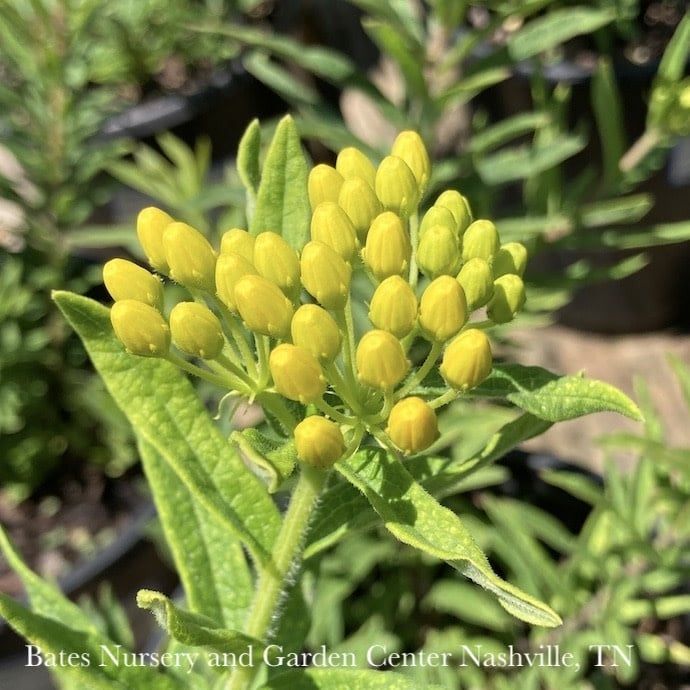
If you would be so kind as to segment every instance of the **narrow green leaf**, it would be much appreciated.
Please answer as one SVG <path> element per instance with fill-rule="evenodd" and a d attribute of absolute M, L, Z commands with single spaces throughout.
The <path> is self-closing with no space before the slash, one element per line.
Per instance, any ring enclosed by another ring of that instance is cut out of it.
<path fill-rule="evenodd" d="M 307 670 L 291 671 L 277 676 L 261 687 L 260 690 L 442 690 L 438 686 L 430 685 L 422 685 L 402 675 L 392 672 L 332 669 L 305 669 Z"/>
<path fill-rule="evenodd" d="M 469 147 L 473 153 L 481 154 L 503 145 L 514 139 L 547 125 L 550 121 L 550 115 L 545 112 L 536 111 L 517 114 L 473 134 Z"/>
<path fill-rule="evenodd" d="M 588 204 L 582 208 L 580 217 L 582 224 L 586 227 L 599 227 L 609 225 L 627 223 L 635 223 L 647 214 L 654 204 L 653 198 L 648 194 L 636 194 L 625 197 L 620 197 Z"/>
<path fill-rule="evenodd" d="M 224 439 L 210 419 L 192 385 L 176 367 L 165 360 L 132 356 L 126 353 L 112 331 L 108 309 L 93 300 L 66 292 L 55 292 L 54 298 L 62 312 L 81 338 L 96 368 L 114 399 L 133 425 L 138 435 L 157 450 L 204 508 L 247 545 L 256 561 L 264 562 L 269 554 L 280 525 L 279 513 L 261 483 L 245 466 L 235 449 Z"/>
<path fill-rule="evenodd" d="M 600 9 L 583 6 L 569 8 L 553 9 L 543 16 L 527 23 L 508 39 L 508 49 L 514 60 L 524 60 L 551 49 L 579 35 L 591 33 L 615 20 L 615 11 L 608 9 Z"/>
<path fill-rule="evenodd" d="M 199 503 L 161 455 L 148 442 L 140 441 L 139 449 L 144 469 L 156 506 L 158 514 L 190 607 L 194 611 L 222 624 L 226 628 L 242 629 L 253 595 L 253 582 L 241 543 L 227 530 L 218 524 Z"/>
<path fill-rule="evenodd" d="M 258 191 L 260 180 L 260 167 L 259 160 L 261 140 L 261 131 L 260 124 L 258 119 L 253 119 L 245 131 L 238 145 L 237 160 L 237 168 L 240 179 L 247 190 L 251 195 L 255 197 Z"/>
<path fill-rule="evenodd" d="M 263 651 L 263 644 L 259 641 L 235 630 L 218 627 L 214 621 L 202 615 L 187 611 L 176 606 L 171 600 L 161 593 L 149 590 L 140 590 L 137 595 L 137 605 L 141 608 L 151 611 L 159 625 L 173 638 L 184 645 L 193 646 L 209 647 L 218 651 L 238 654 L 246 651 L 248 647 L 253 647 L 257 653 Z"/>
<path fill-rule="evenodd" d="M 543 481 L 553 486 L 560 488 L 575 497 L 593 506 L 601 502 L 603 498 L 603 492 L 600 486 L 585 475 L 573 472 L 565 471 L 545 470 L 540 475 Z"/>
<path fill-rule="evenodd" d="M 132 688 L 149 688 L 153 690 L 181 690 L 185 687 L 170 676 L 163 675 L 149 666 L 132 666 L 123 662 L 119 666 L 105 654 L 104 649 L 117 658 L 121 658 L 129 652 L 98 635 L 71 628 L 59 621 L 26 609 L 6 595 L 0 593 L 0 614 L 15 631 L 30 643 L 40 648 L 43 655 L 53 654 L 58 660 L 61 653 L 66 655 L 75 654 L 81 659 L 88 659 L 90 663 L 68 668 L 61 667 L 59 671 L 60 677 L 67 679 L 74 683 L 74 687 L 87 687 L 96 690 L 128 690 Z"/>
<path fill-rule="evenodd" d="M 464 575 L 496 595 L 502 606 L 512 615 L 531 624 L 552 627 L 561 624 L 560 617 L 546 605 L 524 593 L 495 575 L 486 557 L 476 544 L 456 514 L 441 505 L 421 487 L 407 471 L 399 460 L 373 449 L 357 453 L 349 461 L 336 464 L 338 471 L 365 495 L 387 527 L 399 540 L 432 556 L 446 561 Z"/>
<path fill-rule="evenodd" d="M 669 363 L 673 370 L 679 385 L 689 413 L 690 413 L 690 369 L 677 355 L 669 355 L 668 358 Z"/>
<path fill-rule="evenodd" d="M 488 88 L 504 81 L 511 76 L 511 70 L 506 67 L 490 67 L 480 71 L 466 76 L 442 93 L 436 99 L 437 105 L 442 108 L 457 102 L 466 103 L 483 91 Z"/>
<path fill-rule="evenodd" d="M 672 38 L 669 42 L 663 55 L 657 73 L 657 79 L 661 80 L 667 83 L 678 81 L 684 76 L 686 65 L 690 56 L 690 10 L 685 15 L 677 27 Z"/>
<path fill-rule="evenodd" d="M 542 419 L 553 422 L 576 418 L 591 413 L 605 411 L 616 412 L 635 420 L 642 421 L 642 416 L 635 403 L 619 390 L 607 383 L 578 376 L 566 376 L 560 377 L 540 367 L 527 367 L 516 364 L 500 364 L 495 366 L 488 379 L 478 387 L 472 391 L 473 395 L 503 398 L 524 410 Z"/>
<path fill-rule="evenodd" d="M 599 236 L 599 242 L 605 246 L 625 249 L 632 248 L 640 248 L 685 242 L 690 239 L 690 221 L 678 221 L 680 222 L 660 224 L 651 227 L 633 231 L 627 230 L 612 230 L 606 231 Z"/>
<path fill-rule="evenodd" d="M 256 206 L 250 229 L 253 235 L 268 230 L 281 234 L 294 249 L 300 250 L 308 240 L 311 212 L 307 194 L 307 184 L 308 170 L 297 130 L 291 116 L 286 116 L 279 124 L 272 141 L 263 167 L 260 186 L 258 190 Z"/>
<path fill-rule="evenodd" d="M 255 50 L 246 55 L 243 60 L 243 64 L 247 70 L 251 74 L 288 102 L 294 105 L 314 105 L 320 102 L 320 95 L 314 88 L 300 80 L 296 74 L 290 72 L 271 60 L 269 56 L 259 50 Z"/>

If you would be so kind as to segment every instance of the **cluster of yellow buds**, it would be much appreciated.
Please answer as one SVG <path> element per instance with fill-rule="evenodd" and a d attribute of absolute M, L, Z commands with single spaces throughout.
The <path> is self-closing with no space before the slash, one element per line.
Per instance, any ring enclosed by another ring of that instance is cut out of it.
<path fill-rule="evenodd" d="M 525 247 L 513 242 L 501 245 L 496 227 L 490 220 L 474 220 L 467 199 L 455 190 L 444 191 L 420 218 L 419 208 L 431 176 L 430 160 L 420 136 L 408 130 L 397 137 L 390 154 L 376 166 L 361 151 L 349 147 L 340 152 L 334 167 L 320 163 L 310 171 L 307 191 L 312 209 L 310 240 L 298 250 L 269 229 L 253 234 L 237 227 L 224 232 L 218 252 L 199 231 L 156 208 L 146 208 L 138 215 L 137 234 L 153 273 L 127 260 L 115 259 L 104 265 L 104 283 L 115 302 L 110 315 L 115 334 L 132 355 L 165 357 L 187 371 L 258 402 L 293 437 L 299 459 L 321 469 L 354 452 L 367 435 L 392 451 L 415 454 L 428 448 L 438 436 L 436 410 L 481 383 L 492 370 L 492 352 L 485 330 L 490 324 L 509 322 L 523 306 L 525 294 L 522 278 L 527 258 Z M 166 309 L 163 287 L 165 276 L 186 289 L 191 298 Z M 423 383 L 437 366 L 448 390 L 430 400 Z M 353 320 L 353 281 L 368 308 L 369 324 Z M 409 360 L 410 347 L 419 339 L 426 342 L 427 358 L 414 367 Z"/>

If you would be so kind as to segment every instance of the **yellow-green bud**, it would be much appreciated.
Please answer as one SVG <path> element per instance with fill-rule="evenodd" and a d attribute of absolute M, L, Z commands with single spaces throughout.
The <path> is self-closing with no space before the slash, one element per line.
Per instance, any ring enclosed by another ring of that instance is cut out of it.
<path fill-rule="evenodd" d="M 237 282 L 234 291 L 234 297 L 238 311 L 246 325 L 253 332 L 281 339 L 287 339 L 293 314 L 293 307 L 291 302 L 276 285 L 265 278 L 257 275 L 246 275 Z"/>
<path fill-rule="evenodd" d="M 298 296 L 301 289 L 300 282 L 300 264 L 298 256 L 294 249 L 279 235 L 273 232 L 262 232 L 256 237 L 254 249 L 254 264 L 258 273 L 275 284 L 289 297 L 294 300 Z"/>
<path fill-rule="evenodd" d="M 420 189 L 413 173 L 404 160 L 395 156 L 387 156 L 381 163 L 376 171 L 375 186 L 375 192 L 385 209 L 407 217 L 415 211 L 420 200 Z"/>
<path fill-rule="evenodd" d="M 447 208 L 440 206 L 431 206 L 426 212 L 422 218 L 419 231 L 420 237 L 431 227 L 440 225 L 446 227 L 453 232 L 456 237 L 458 236 L 458 226 L 452 213 Z"/>
<path fill-rule="evenodd" d="M 170 329 L 161 314 L 154 307 L 136 300 L 126 299 L 115 302 L 110 312 L 111 323 L 117 337 L 130 354 L 151 357 L 161 357 L 167 354 L 170 344 Z"/>
<path fill-rule="evenodd" d="M 361 338 L 356 351 L 356 362 L 359 378 L 364 383 L 372 387 L 385 390 L 393 388 L 402 381 L 409 369 L 409 364 L 399 340 L 389 333 L 382 330 L 373 330 L 368 332 Z"/>
<path fill-rule="evenodd" d="M 234 293 L 235 287 L 240 279 L 248 275 L 258 275 L 254 266 L 241 255 L 236 252 L 221 253 L 217 261 L 215 274 L 216 292 L 220 300 L 233 312 L 237 311 Z"/>
<path fill-rule="evenodd" d="M 336 162 L 336 171 L 346 180 L 357 178 L 364 180 L 373 189 L 376 172 L 375 167 L 366 155 L 354 147 L 346 147 L 339 152 Z"/>
<path fill-rule="evenodd" d="M 476 329 L 469 329 L 461 334 L 449 344 L 445 351 L 440 368 L 440 372 L 448 384 L 454 389 L 463 391 L 473 388 L 482 382 L 491 373 L 492 363 L 492 354 L 489 340 L 483 331 Z"/>
<path fill-rule="evenodd" d="M 225 343 L 221 325 L 217 317 L 206 307 L 200 304 L 192 302 L 182 302 L 175 305 L 170 314 L 170 327 L 173 343 L 182 351 L 189 355 L 205 359 L 215 359 L 221 352 Z"/>
<path fill-rule="evenodd" d="M 423 294 L 420 302 L 419 317 L 419 323 L 426 337 L 437 342 L 444 342 L 457 333 L 467 321 L 468 313 L 466 299 L 462 288 L 455 278 L 443 275 L 437 278 L 428 285 Z"/>
<path fill-rule="evenodd" d="M 299 459 L 308 465 L 320 469 L 328 469 L 343 456 L 345 449 L 345 441 L 338 425 L 323 417 L 314 415 L 306 418 L 296 426 L 294 432 L 296 451 Z"/>
<path fill-rule="evenodd" d="M 411 243 L 400 216 L 388 211 L 376 217 L 371 225 L 362 254 L 364 260 L 378 281 L 393 275 L 402 275 L 408 270 L 411 252 Z"/>
<path fill-rule="evenodd" d="M 319 164 L 310 171 L 308 181 L 308 194 L 312 211 L 320 204 L 327 201 L 332 202 L 337 202 L 340 190 L 344 181 L 343 176 L 334 168 L 325 164 Z"/>
<path fill-rule="evenodd" d="M 320 203 L 314 210 L 311 221 L 311 239 L 322 242 L 333 249 L 346 261 L 350 261 L 357 248 L 357 237 L 355 229 L 348 216 L 337 203 L 328 201 Z"/>
<path fill-rule="evenodd" d="M 103 280 L 106 287 L 113 300 L 118 301 L 126 299 L 131 299 L 143 302 L 160 310 L 163 302 L 163 287 L 161 281 L 147 270 L 127 260 L 117 258 L 106 262 L 103 268 Z"/>
<path fill-rule="evenodd" d="M 427 186 L 431 172 L 431 162 L 426 148 L 423 141 L 417 132 L 410 130 L 399 132 L 395 140 L 391 151 L 392 155 L 401 158 L 408 166 L 413 173 L 422 194 Z"/>
<path fill-rule="evenodd" d="M 527 261 L 527 250 L 521 243 L 515 242 L 510 242 L 501 246 L 493 261 L 492 265 L 494 276 L 497 278 L 507 274 L 515 274 L 521 277 L 523 276 Z"/>
<path fill-rule="evenodd" d="M 506 323 L 512 320 L 516 314 L 520 311 L 524 304 L 525 300 L 525 290 L 523 281 L 519 276 L 512 274 L 507 274 L 497 278 L 494 282 L 494 288 L 493 295 L 487 307 L 487 315 L 489 319 L 495 323 Z"/>
<path fill-rule="evenodd" d="M 245 230 L 238 228 L 234 228 L 225 232 L 221 238 L 220 253 L 222 254 L 231 252 L 235 252 L 245 258 L 248 262 L 252 263 L 254 259 L 254 255 L 255 237 Z"/>
<path fill-rule="evenodd" d="M 194 288 L 203 290 L 213 293 L 215 289 L 215 276 L 216 254 L 211 245 L 201 233 L 192 227 L 182 222 L 174 222 L 167 226 L 163 234 L 163 244 L 165 251 L 166 260 L 170 270 L 170 276 L 177 282 L 189 288 Z"/>
<path fill-rule="evenodd" d="M 373 295 L 370 306 L 369 317 L 376 328 L 392 333 L 397 338 L 403 338 L 413 329 L 416 320 L 418 304 L 415 294 L 408 282 L 399 276 L 391 276 L 380 283 Z"/>
<path fill-rule="evenodd" d="M 291 324 L 291 332 L 293 343 L 309 351 L 312 355 L 325 362 L 332 362 L 340 351 L 342 338 L 340 331 L 333 317 L 321 307 L 311 304 L 306 304 L 299 307 L 293 317 Z"/>
<path fill-rule="evenodd" d="M 472 215 L 468 201 L 464 196 L 455 190 L 446 190 L 439 196 L 434 205 L 448 209 L 452 214 L 455 220 L 459 235 L 462 235 L 472 222 Z"/>
<path fill-rule="evenodd" d="M 305 349 L 295 345 L 287 344 L 281 344 L 272 351 L 269 358 L 269 365 L 275 387 L 278 393 L 287 398 L 304 404 L 313 403 L 321 398 L 326 388 L 326 382 L 319 364 L 315 357 Z"/>
<path fill-rule="evenodd" d="M 437 418 L 435 412 L 425 401 L 418 397 L 408 397 L 397 402 L 391 411 L 386 432 L 395 445 L 406 453 L 416 453 L 427 449 L 439 436 Z"/>
<path fill-rule="evenodd" d="M 301 281 L 306 290 L 326 309 L 334 310 L 342 308 L 345 304 L 348 297 L 351 277 L 351 267 L 337 252 L 323 242 L 311 241 L 303 249 L 300 263 L 301 267 Z"/>
<path fill-rule="evenodd" d="M 474 258 L 464 264 L 457 277 L 457 279 L 464 291 L 469 311 L 473 311 L 487 304 L 493 293 L 493 276 L 491 268 L 486 260 L 479 258 Z"/>
<path fill-rule="evenodd" d="M 500 240 L 495 224 L 488 220 L 477 220 L 472 223 L 464 233 L 462 245 L 462 259 L 466 262 L 473 258 L 480 258 L 490 261 L 497 253 L 500 247 Z"/>
<path fill-rule="evenodd" d="M 383 211 L 381 204 L 372 187 L 366 182 L 359 178 L 353 178 L 345 181 L 340 191 L 338 203 L 348 216 L 356 231 L 360 242 L 364 242 L 372 220 Z"/>
<path fill-rule="evenodd" d="M 140 211 L 137 217 L 136 230 L 138 238 L 149 263 L 154 269 L 163 273 L 167 273 L 169 269 L 163 244 L 163 233 L 167 226 L 174 222 L 173 218 L 163 211 L 154 207 L 147 207 Z"/>
<path fill-rule="evenodd" d="M 460 250 L 455 233 L 446 226 L 438 225 L 427 229 L 421 237 L 417 252 L 417 261 L 420 268 L 427 277 L 433 279 L 441 275 L 455 274 L 459 268 L 460 260 Z"/>

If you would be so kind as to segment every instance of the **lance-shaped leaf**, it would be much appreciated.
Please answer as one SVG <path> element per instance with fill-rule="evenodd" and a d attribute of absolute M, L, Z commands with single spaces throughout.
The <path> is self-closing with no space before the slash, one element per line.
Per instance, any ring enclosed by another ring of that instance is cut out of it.
<path fill-rule="evenodd" d="M 158 514 L 190 607 L 194 611 L 222 624 L 228 628 L 243 628 L 253 593 L 252 577 L 241 544 L 231 533 L 212 518 L 154 447 L 140 440 L 139 449 L 145 473 L 154 498 Z"/>
<path fill-rule="evenodd" d="M 262 686 L 260 690 L 408 690 L 441 690 L 440 686 L 421 684 L 417 681 L 396 673 L 387 672 L 334 669 L 305 669 L 307 670 L 292 671 L 275 676 L 266 684 Z"/>
<path fill-rule="evenodd" d="M 151 611 L 159 624 L 172 638 L 185 645 L 196 647 L 209 647 L 218 651 L 240 654 L 252 646 L 257 653 L 263 651 L 263 644 L 259 641 L 238 631 L 225 628 L 218 627 L 214 621 L 204 616 L 177 607 L 171 600 L 161 593 L 149 590 L 140 590 L 137 595 L 137 605 L 141 608 Z"/>
<path fill-rule="evenodd" d="M 256 200 L 256 206 L 251 224 L 251 232 L 256 235 L 267 230 L 280 234 L 295 249 L 302 249 L 308 238 L 311 212 L 307 194 L 308 169 L 295 124 L 291 117 L 286 116 L 278 125 L 264 163 Z"/>
<path fill-rule="evenodd" d="M 356 454 L 347 462 L 338 463 L 335 468 L 365 495 L 390 532 L 401 541 L 428 554 L 447 562 L 461 573 L 497 596 L 500 604 L 512 615 L 531 624 L 551 627 L 561 625 L 561 619 L 551 608 L 498 577 L 493 571 L 485 555 L 479 548 L 457 515 L 441 505 L 416 482 L 398 459 L 380 450 L 372 449 Z"/>
<path fill-rule="evenodd" d="M 97 690 L 128 690 L 132 688 L 149 688 L 153 690 L 183 690 L 184 686 L 172 677 L 163 674 L 148 666 L 135 666 L 125 661 L 131 653 L 101 636 L 72 628 L 62 622 L 27 609 L 5 595 L 0 594 L 0 614 L 16 632 L 41 650 L 42 656 L 55 655 L 55 659 L 73 654 L 80 660 L 80 664 L 69 668 L 59 664 L 58 676 L 71 682 L 71 687 L 85 687 Z M 117 660 L 123 661 L 118 665 Z"/>
<path fill-rule="evenodd" d="M 190 382 L 174 365 L 162 359 L 138 357 L 127 354 L 113 334 L 108 309 L 93 300 L 66 292 L 56 292 L 54 298 L 64 315 L 81 338 L 95 366 L 113 397 L 134 427 L 138 435 L 155 448 L 175 472 L 197 501 L 212 515 L 243 541 L 256 561 L 262 563 L 267 559 L 280 525 L 279 513 L 259 480 L 247 469 L 236 451 L 220 433 L 208 415 Z"/>
<path fill-rule="evenodd" d="M 546 421 L 555 422 L 571 419 L 595 412 L 610 411 L 618 413 L 636 420 L 642 420 L 642 415 L 635 403 L 619 390 L 607 383 L 578 376 L 559 376 L 539 367 L 527 367 L 516 364 L 496 365 L 487 380 L 471 392 L 475 395 L 505 399 L 524 410 Z"/>

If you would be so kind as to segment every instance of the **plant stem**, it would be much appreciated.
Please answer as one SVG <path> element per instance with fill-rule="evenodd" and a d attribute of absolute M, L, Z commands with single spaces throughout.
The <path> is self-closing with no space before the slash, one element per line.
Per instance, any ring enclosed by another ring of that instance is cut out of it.
<path fill-rule="evenodd" d="M 655 148 L 659 145 L 661 138 L 660 133 L 655 129 L 651 129 L 644 132 L 640 137 L 621 158 L 619 164 L 620 170 L 624 173 L 630 172 L 634 168 Z"/>
<path fill-rule="evenodd" d="M 246 634 L 263 642 L 269 639 L 275 622 L 275 618 L 288 577 L 294 577 L 294 570 L 301 555 L 305 534 L 311 515 L 328 474 L 327 472 L 303 466 L 280 531 L 275 543 L 271 559 L 261 573 L 248 619 Z M 228 690 L 246 690 L 250 687 L 258 668 L 250 667 L 239 667 L 234 672 L 228 685 Z"/>
<path fill-rule="evenodd" d="M 459 391 L 453 390 L 451 389 L 442 395 L 438 397 L 433 400 L 429 401 L 429 405 L 432 409 L 436 409 L 445 405 L 455 400 L 460 395 Z"/>
<path fill-rule="evenodd" d="M 262 407 L 273 415 L 283 426 L 288 433 L 292 432 L 296 425 L 296 421 L 281 396 L 271 393 L 263 392 L 258 394 L 256 399 Z"/>
<path fill-rule="evenodd" d="M 435 365 L 441 352 L 442 346 L 439 342 L 434 342 L 424 362 L 413 377 L 396 393 L 396 400 L 403 397 L 423 381 Z"/>
<path fill-rule="evenodd" d="M 246 395 L 250 393 L 245 383 L 226 371 L 221 375 L 206 370 L 191 363 L 172 353 L 168 353 L 166 359 L 188 373 L 198 377 L 222 388 L 236 391 Z"/>
<path fill-rule="evenodd" d="M 325 414 L 331 417 L 335 421 L 342 424 L 353 426 L 357 423 L 357 418 L 346 415 L 340 412 L 324 400 L 322 399 L 315 403 L 318 408 Z"/>

